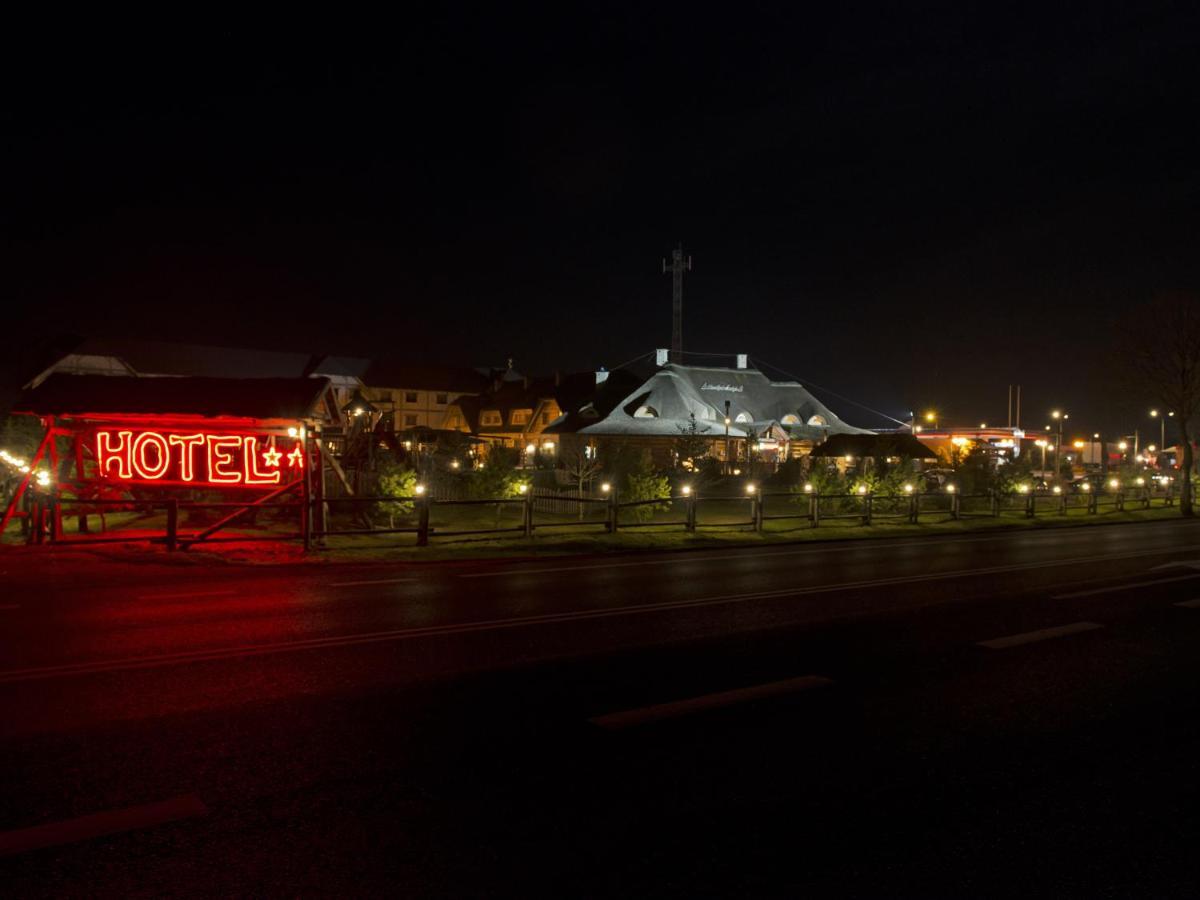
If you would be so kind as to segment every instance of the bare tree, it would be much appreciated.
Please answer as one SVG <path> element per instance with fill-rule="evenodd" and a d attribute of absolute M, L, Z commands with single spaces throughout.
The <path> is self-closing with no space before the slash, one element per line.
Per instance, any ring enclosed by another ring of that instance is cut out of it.
<path fill-rule="evenodd" d="M 586 487 L 603 469 L 603 465 L 595 454 L 589 455 L 587 447 L 581 445 L 572 453 L 564 453 L 559 463 L 577 487 L 577 497 L 582 498 Z M 578 505 L 578 516 L 581 521 L 584 517 L 584 505 L 581 501 Z"/>
<path fill-rule="evenodd" d="M 1195 467 L 1191 433 L 1194 424 L 1200 416 L 1200 299 L 1188 296 L 1174 296 L 1155 306 L 1147 319 L 1153 322 L 1153 327 L 1141 329 L 1136 341 L 1135 359 L 1137 368 L 1145 387 L 1166 409 L 1174 411 L 1182 447 L 1180 511 L 1184 517 L 1194 517 L 1192 475 Z"/>

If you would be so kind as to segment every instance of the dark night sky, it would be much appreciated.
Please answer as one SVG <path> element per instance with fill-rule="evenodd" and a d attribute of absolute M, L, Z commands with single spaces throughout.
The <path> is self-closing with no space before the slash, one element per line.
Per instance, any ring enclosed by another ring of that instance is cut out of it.
<path fill-rule="evenodd" d="M 7 53 L 0 142 L 3 291 L 12 323 L 32 342 L 63 330 L 483 364 L 513 356 L 525 372 L 612 366 L 670 341 L 670 283 L 658 261 L 681 238 L 696 260 L 685 294 L 685 344 L 690 351 L 746 352 L 895 415 L 933 403 L 955 421 L 1003 420 L 1007 383 L 1025 385 L 1026 424 L 1041 424 L 1050 405 L 1064 404 L 1092 428 L 1136 424 L 1121 411 L 1144 405 L 1120 390 L 1120 324 L 1130 308 L 1165 290 L 1197 287 L 1198 18 L 1190 5 L 1123 4 L 966 10 L 972 4 L 778 5 L 617 12 L 618 4 L 562 9 L 555 15 L 464 11 L 296 33 L 273 27 L 167 27 L 153 37 L 115 23 L 72 39 L 34 30 Z"/>

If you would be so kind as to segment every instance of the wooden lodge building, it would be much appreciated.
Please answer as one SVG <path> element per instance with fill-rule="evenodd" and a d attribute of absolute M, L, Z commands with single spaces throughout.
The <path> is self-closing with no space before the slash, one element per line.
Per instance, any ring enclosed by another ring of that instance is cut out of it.
<path fill-rule="evenodd" d="M 721 460 L 758 460 L 778 462 L 805 455 L 832 435 L 847 434 L 869 435 L 873 432 L 846 423 L 796 381 L 776 381 L 749 365 L 746 355 L 739 355 L 734 367 L 684 365 L 665 362 L 665 352 L 659 352 L 659 363 L 652 371 L 640 373 L 625 369 L 603 374 L 587 400 L 564 411 L 563 416 L 544 429 L 547 434 L 559 435 L 564 448 L 618 439 L 649 447 L 660 465 L 670 464 L 679 438 L 692 432 L 711 441 L 711 455 Z"/>

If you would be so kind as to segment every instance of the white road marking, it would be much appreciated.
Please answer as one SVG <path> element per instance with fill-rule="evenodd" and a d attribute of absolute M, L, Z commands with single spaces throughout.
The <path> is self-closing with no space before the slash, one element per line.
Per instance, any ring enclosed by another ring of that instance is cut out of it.
<path fill-rule="evenodd" d="M 1177 602 L 1173 605 L 1180 607 L 1189 608 L 1200 608 L 1200 598 L 1196 598 L 1190 600 Z"/>
<path fill-rule="evenodd" d="M 195 591 L 188 592 L 170 593 L 142 594 L 137 596 L 138 600 L 181 599 L 207 597 L 228 596 L 237 594 L 240 591 L 236 589 L 221 589 L 219 590 Z"/>
<path fill-rule="evenodd" d="M 205 805 L 196 795 L 186 795 L 159 802 L 103 812 L 39 826 L 0 832 L 0 856 L 9 856 L 31 851 L 164 824 L 204 814 L 208 811 Z"/>
<path fill-rule="evenodd" d="M 257 645 L 250 645 L 131 658 L 0 671 L 0 683 L 134 669 L 298 651 L 436 636 L 491 631 L 537 625 L 617 617 L 768 599 L 780 599 L 902 584 L 949 580 L 963 577 L 1005 573 L 1160 554 L 1161 550 L 1155 550 L 955 571 L 805 587 L 797 587 L 738 594 L 525 616 L 500 619 L 323 637 Z"/>
<path fill-rule="evenodd" d="M 1185 568 L 1200 569 L 1200 560 L 1179 560 L 1153 567 L 1150 571 L 1155 571 L 1174 568 Z"/>
<path fill-rule="evenodd" d="M 375 580 L 364 580 L 341 582 L 334 582 L 329 584 L 330 587 L 340 587 L 359 586 L 388 584 L 409 583 L 417 581 L 417 578 L 409 577 L 404 578 L 383 579 Z"/>
<path fill-rule="evenodd" d="M 1094 630 L 1100 629 L 1104 626 L 1090 622 L 1078 622 L 1072 624 L 1047 628 L 1029 632 L 978 642 L 980 646 L 998 650 Z"/>
<path fill-rule="evenodd" d="M 597 716 L 589 719 L 591 723 L 608 730 L 618 730 L 660 720 L 677 718 L 699 712 L 726 707 L 752 700 L 795 693 L 831 685 L 833 680 L 818 676 L 804 676 L 795 678 L 659 704 Z"/>
<path fill-rule="evenodd" d="M 1200 578 L 1200 572 L 1167 578 L 1162 578 L 1136 583 L 1119 585 L 1055 595 L 1050 598 L 1054 600 L 1070 599 L 1123 591 L 1160 584 L 1169 583 Z"/>

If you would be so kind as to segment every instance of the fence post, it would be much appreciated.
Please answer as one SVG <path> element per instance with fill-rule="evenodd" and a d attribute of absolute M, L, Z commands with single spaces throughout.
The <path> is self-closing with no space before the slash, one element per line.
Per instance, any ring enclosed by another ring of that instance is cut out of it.
<path fill-rule="evenodd" d="M 960 500 L 960 496 L 957 491 L 951 494 L 951 507 L 950 511 L 952 520 L 959 520 L 961 515 Z"/>
<path fill-rule="evenodd" d="M 817 528 L 819 525 L 820 516 L 819 503 L 819 495 L 814 493 L 811 497 L 810 502 L 810 516 L 813 528 Z"/>
<path fill-rule="evenodd" d="M 166 547 L 168 551 L 175 551 L 177 548 L 178 526 L 178 517 L 179 501 L 173 498 L 166 501 L 167 512 L 166 533 Z"/>
<path fill-rule="evenodd" d="M 917 524 L 919 515 L 919 501 L 917 493 L 915 491 L 909 495 L 909 520 L 910 524 Z"/>
<path fill-rule="evenodd" d="M 429 523 L 430 499 L 426 496 L 417 497 L 418 519 L 417 546 L 422 547 L 427 546 L 429 541 Z"/>
<path fill-rule="evenodd" d="M 30 536 L 33 543 L 40 544 L 44 543 L 44 506 L 41 496 L 36 496 L 33 502 L 32 513 L 33 530 Z"/>
<path fill-rule="evenodd" d="M 1032 491 L 1025 496 L 1025 518 L 1036 518 L 1036 494 Z"/>
<path fill-rule="evenodd" d="M 689 494 L 685 501 L 686 521 L 686 531 L 690 533 L 694 533 L 696 529 L 696 501 L 694 497 Z"/>
<path fill-rule="evenodd" d="M 523 515 L 523 535 L 526 539 L 531 538 L 533 531 L 533 498 L 531 489 L 524 494 Z"/>
<path fill-rule="evenodd" d="M 872 495 L 868 493 L 864 495 L 864 505 L 863 524 L 869 527 L 872 523 Z"/>
<path fill-rule="evenodd" d="M 1123 490 L 1118 490 L 1115 496 L 1115 506 L 1117 512 L 1124 512 L 1124 497 Z"/>
<path fill-rule="evenodd" d="M 998 518 L 1000 513 L 1000 507 L 999 494 L 993 489 L 990 493 L 992 516 L 994 518 Z"/>
<path fill-rule="evenodd" d="M 1091 515 L 1096 514 L 1098 506 L 1098 491 L 1088 492 L 1087 514 Z"/>
<path fill-rule="evenodd" d="M 761 532 L 763 523 L 763 502 L 761 493 L 756 492 L 752 498 L 752 507 L 753 529 L 756 532 Z"/>
<path fill-rule="evenodd" d="M 608 497 L 606 531 L 610 534 L 615 534 L 617 530 L 617 499 L 615 487 L 609 492 Z"/>

